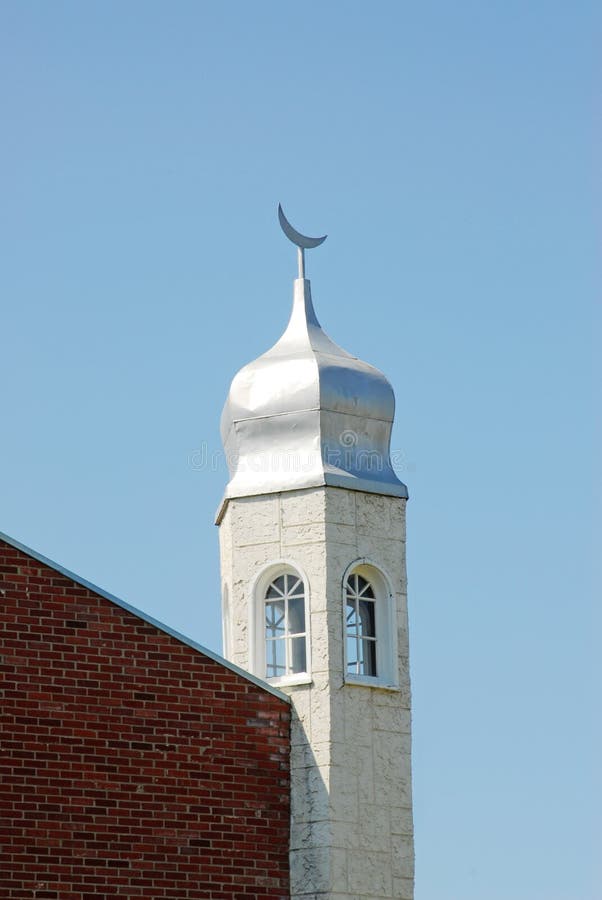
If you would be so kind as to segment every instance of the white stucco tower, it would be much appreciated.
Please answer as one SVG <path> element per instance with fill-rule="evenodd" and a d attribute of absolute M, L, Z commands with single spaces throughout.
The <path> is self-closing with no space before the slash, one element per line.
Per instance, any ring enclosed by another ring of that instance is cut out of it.
<path fill-rule="evenodd" d="M 219 513 L 225 657 L 288 693 L 292 700 L 291 897 L 331 900 L 413 900 L 413 842 L 410 749 L 410 699 L 405 557 L 405 506 L 408 492 L 391 469 L 389 448 L 395 401 L 391 386 L 381 372 L 343 351 L 323 332 L 315 315 L 300 248 L 300 277 L 295 280 L 292 316 L 283 335 L 270 350 L 235 375 L 222 416 L 222 436 L 232 474 Z M 302 237 L 280 216 L 286 234 L 302 249 L 322 241 Z"/>

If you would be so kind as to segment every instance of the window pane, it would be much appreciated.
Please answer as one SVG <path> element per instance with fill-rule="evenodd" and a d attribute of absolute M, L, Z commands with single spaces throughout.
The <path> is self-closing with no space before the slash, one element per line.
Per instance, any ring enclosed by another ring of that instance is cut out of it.
<path fill-rule="evenodd" d="M 271 678 L 285 675 L 286 671 L 285 662 L 285 641 L 282 639 L 266 640 L 266 677 Z"/>
<path fill-rule="evenodd" d="M 280 597 L 284 595 L 284 576 L 279 576 L 270 584 L 267 590 L 266 594 L 266 598 L 271 598 Z"/>
<path fill-rule="evenodd" d="M 361 599 L 359 601 L 360 633 L 365 637 L 375 637 L 375 605 L 374 601 Z"/>
<path fill-rule="evenodd" d="M 346 642 L 347 648 L 347 672 L 353 674 L 358 674 L 357 646 L 357 641 L 355 637 L 348 637 Z"/>
<path fill-rule="evenodd" d="M 288 600 L 288 616 L 289 614 L 288 630 L 289 634 L 300 634 L 305 632 L 305 608 L 304 597 L 292 598 Z"/>
<path fill-rule="evenodd" d="M 354 633 L 357 631 L 357 623 L 358 625 L 356 605 L 354 600 L 348 598 L 346 609 L 346 618 L 347 630 Z"/>
<path fill-rule="evenodd" d="M 357 580 L 357 589 L 358 594 L 364 597 L 369 597 L 374 598 L 374 593 L 372 587 L 368 581 L 361 576 L 356 576 Z"/>
<path fill-rule="evenodd" d="M 293 575 L 288 575 L 288 591 L 289 595 L 299 596 L 303 596 L 303 584 L 301 579 Z"/>
<path fill-rule="evenodd" d="M 377 676 L 376 657 L 376 641 L 365 639 L 361 641 L 362 657 L 360 668 L 361 674 L 372 676 Z"/>
<path fill-rule="evenodd" d="M 265 608 L 266 619 L 265 623 L 266 631 L 266 637 L 274 638 L 284 635 L 285 627 L 285 600 L 278 600 L 276 601 L 266 601 Z"/>
<path fill-rule="evenodd" d="M 306 672 L 306 644 L 305 637 L 298 637 L 296 638 L 291 638 L 291 672 L 294 673 Z"/>

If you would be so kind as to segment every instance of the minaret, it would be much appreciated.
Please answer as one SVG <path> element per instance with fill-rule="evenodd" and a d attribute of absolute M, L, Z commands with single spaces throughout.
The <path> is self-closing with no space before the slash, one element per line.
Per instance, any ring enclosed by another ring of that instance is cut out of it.
<path fill-rule="evenodd" d="M 408 492 L 390 467 L 390 438 L 395 403 L 392 388 L 382 373 L 339 348 L 321 328 L 312 305 L 310 282 L 305 278 L 304 251 L 320 244 L 326 238 L 306 238 L 292 228 L 279 207 L 280 225 L 299 250 L 299 276 L 294 283 L 293 308 L 288 326 L 276 345 L 235 375 L 223 412 L 221 429 L 231 475 L 217 518 L 219 524 L 225 657 L 290 694 L 293 706 L 291 816 L 291 896 L 295 899 L 413 898 L 413 840 L 410 749 L 410 702 L 405 551 L 405 506 Z"/>

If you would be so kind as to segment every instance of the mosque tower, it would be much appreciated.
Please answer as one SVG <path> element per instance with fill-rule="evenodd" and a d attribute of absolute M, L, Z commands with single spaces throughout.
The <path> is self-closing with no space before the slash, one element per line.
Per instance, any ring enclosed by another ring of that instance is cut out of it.
<path fill-rule="evenodd" d="M 224 656 L 290 695 L 293 711 L 291 742 L 291 898 L 331 900 L 413 899 L 413 838 L 411 781 L 411 738 L 405 548 L 406 488 L 395 475 L 390 462 L 390 439 L 395 403 L 392 387 L 382 373 L 338 347 L 321 329 L 312 304 L 310 281 L 305 276 L 305 250 L 318 246 L 325 238 L 307 238 L 294 230 L 279 207 L 280 226 L 298 248 L 299 273 L 294 282 L 292 314 L 284 334 L 271 349 L 239 371 L 232 383 L 220 424 L 231 475 L 217 518 L 220 534 Z"/>

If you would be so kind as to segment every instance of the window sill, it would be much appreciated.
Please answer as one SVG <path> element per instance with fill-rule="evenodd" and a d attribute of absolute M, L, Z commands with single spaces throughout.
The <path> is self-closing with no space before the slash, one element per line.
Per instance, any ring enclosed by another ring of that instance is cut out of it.
<path fill-rule="evenodd" d="M 393 692 L 400 692 L 401 688 L 397 685 L 388 682 L 377 677 L 356 675 L 346 675 L 344 682 L 347 685 L 358 687 L 365 687 Z"/>
<path fill-rule="evenodd" d="M 300 674 L 291 675 L 278 678 L 266 678 L 265 680 L 271 685 L 275 687 L 282 687 L 300 685 L 304 685 L 312 683 L 312 676 L 306 673 L 298 673 Z"/>

